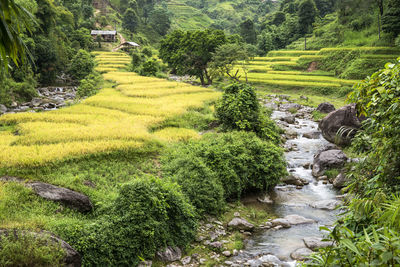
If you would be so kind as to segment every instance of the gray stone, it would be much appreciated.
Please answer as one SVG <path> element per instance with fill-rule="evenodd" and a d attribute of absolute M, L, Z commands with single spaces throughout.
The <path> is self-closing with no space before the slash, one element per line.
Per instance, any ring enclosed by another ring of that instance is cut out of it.
<path fill-rule="evenodd" d="M 312 204 L 311 203 L 311 207 L 319 209 L 328 210 L 333 210 L 337 207 L 341 205 L 341 202 L 333 199 L 334 200 L 324 200 L 316 202 Z"/>
<path fill-rule="evenodd" d="M 234 215 L 236 217 L 240 217 L 240 213 L 239 212 L 235 212 Z"/>
<path fill-rule="evenodd" d="M 310 99 L 306 96 L 301 95 L 300 98 L 300 99 L 308 101 Z"/>
<path fill-rule="evenodd" d="M 297 132 L 291 129 L 287 129 L 285 132 L 285 134 L 288 140 L 289 139 L 293 139 L 297 138 L 298 134 Z"/>
<path fill-rule="evenodd" d="M 189 264 L 191 261 L 191 257 L 189 256 L 187 256 L 183 258 L 182 257 L 181 262 L 184 266 L 185 265 Z"/>
<path fill-rule="evenodd" d="M 326 170 L 334 168 L 341 168 L 347 161 L 347 156 L 340 150 L 328 150 L 317 154 L 314 159 L 312 173 L 314 177 L 322 176 Z"/>
<path fill-rule="evenodd" d="M 336 188 L 343 188 L 348 181 L 346 174 L 343 172 L 342 172 L 337 175 L 337 176 L 333 181 L 333 186 Z"/>
<path fill-rule="evenodd" d="M 0 104 L 0 115 L 6 113 L 8 109 L 7 108 L 5 105 Z"/>
<path fill-rule="evenodd" d="M 288 215 L 283 218 L 288 221 L 291 225 L 307 224 L 311 224 L 316 222 L 315 220 L 306 218 L 302 216 L 293 214 L 294 215 Z"/>
<path fill-rule="evenodd" d="M 268 204 L 272 204 L 273 202 L 273 201 L 270 197 L 269 195 L 265 195 L 261 197 L 258 197 L 257 200 L 262 203 Z"/>
<path fill-rule="evenodd" d="M 148 260 L 149 261 L 143 261 L 139 263 L 138 267 L 151 267 L 152 265 L 152 261 Z"/>
<path fill-rule="evenodd" d="M 319 128 L 320 128 L 325 139 L 333 143 L 340 145 L 346 145 L 350 143 L 356 132 L 361 126 L 361 123 L 363 119 L 357 116 L 357 112 L 354 103 L 343 107 L 339 109 L 328 114 L 319 124 Z M 337 136 L 338 131 L 343 127 L 347 129 L 345 133 Z"/>
<path fill-rule="evenodd" d="M 292 185 L 301 186 L 305 185 L 309 183 L 307 180 L 295 175 L 291 174 L 285 177 L 281 178 L 281 182 L 286 183 L 284 184 Z"/>
<path fill-rule="evenodd" d="M 242 218 L 236 217 L 232 219 L 228 224 L 229 227 L 239 230 L 252 230 L 254 229 L 254 225 L 250 223 L 246 220 Z"/>
<path fill-rule="evenodd" d="M 26 184 L 33 189 L 36 194 L 45 199 L 60 202 L 65 205 L 76 209 L 82 212 L 88 212 L 92 210 L 93 206 L 89 198 L 82 194 L 72 190 L 65 188 L 55 186 L 50 184 L 39 182 L 34 182 Z"/>
<path fill-rule="evenodd" d="M 275 219 L 271 221 L 273 227 L 280 226 L 284 227 L 285 228 L 290 228 L 291 226 L 290 222 L 288 220 L 280 218 L 276 219 Z"/>
<path fill-rule="evenodd" d="M 295 260 L 304 260 L 313 253 L 313 251 L 307 248 L 299 248 L 290 254 L 291 258 Z"/>
<path fill-rule="evenodd" d="M 164 249 L 165 250 L 159 251 L 156 254 L 157 258 L 164 262 L 171 262 L 180 260 L 182 256 L 182 252 L 181 252 L 180 248 L 176 247 L 170 247 L 170 246 Z"/>
<path fill-rule="evenodd" d="M 226 257 L 230 257 L 231 256 L 231 252 L 227 250 L 228 251 L 223 251 L 222 254 Z"/>
<path fill-rule="evenodd" d="M 292 110 L 296 109 L 297 110 L 301 109 L 302 106 L 300 104 L 294 103 L 285 103 L 287 104 L 282 104 L 279 106 L 280 110 L 285 111 Z"/>
<path fill-rule="evenodd" d="M 324 102 L 324 103 L 319 104 L 316 110 L 322 113 L 329 113 L 336 110 L 336 109 L 333 104 L 332 104 L 328 102 Z"/>
<path fill-rule="evenodd" d="M 307 132 L 309 133 L 305 133 L 304 132 L 303 137 L 310 139 L 319 139 L 321 134 L 321 132 Z"/>
<path fill-rule="evenodd" d="M 262 266 L 267 267 L 279 267 L 283 265 L 283 263 L 276 256 L 272 255 L 265 255 L 258 259 L 262 262 Z"/>
<path fill-rule="evenodd" d="M 319 237 L 307 237 L 302 239 L 307 247 L 308 248 L 314 251 L 318 250 L 318 249 L 327 247 L 332 246 L 333 246 L 333 242 L 331 241 L 322 241 L 323 239 Z"/>
<path fill-rule="evenodd" d="M 29 235 L 35 238 L 46 239 L 50 242 L 54 244 L 59 244 L 65 253 L 65 257 L 63 261 L 64 266 L 71 267 L 81 267 L 81 257 L 79 253 L 75 250 L 67 243 L 63 240 L 53 234 L 49 232 L 44 231 L 40 232 L 33 232 L 22 230 L 4 229 L 0 229 L 0 237 L 5 236 L 14 235 L 17 239 L 19 235 Z"/>
<path fill-rule="evenodd" d="M 217 242 L 213 242 L 209 244 L 209 246 L 220 249 L 220 247 L 221 249 L 223 245 L 222 242 L 216 241 Z"/>
<path fill-rule="evenodd" d="M 289 124 L 294 124 L 295 122 L 295 116 L 289 115 L 291 116 L 287 116 L 280 119 L 281 120 Z"/>

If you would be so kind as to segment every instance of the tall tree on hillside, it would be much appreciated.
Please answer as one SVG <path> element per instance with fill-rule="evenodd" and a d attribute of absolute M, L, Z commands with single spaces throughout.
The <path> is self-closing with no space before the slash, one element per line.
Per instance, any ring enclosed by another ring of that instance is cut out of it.
<path fill-rule="evenodd" d="M 17 66 L 19 62 L 24 61 L 27 50 L 25 45 L 21 38 L 21 33 L 25 30 L 31 31 L 34 20 L 32 16 L 26 9 L 14 2 L 14 0 L 0 0 L 0 73 L 3 70 L 8 70 L 9 60 L 12 60 Z"/>
<path fill-rule="evenodd" d="M 314 0 L 304 0 L 300 3 L 299 8 L 298 14 L 299 20 L 299 30 L 301 34 L 304 34 L 305 42 L 305 51 L 307 48 L 307 39 L 306 35 L 312 31 L 312 25 L 315 21 L 315 19 L 317 15 L 317 11 L 316 6 Z"/>
<path fill-rule="evenodd" d="M 239 29 L 240 27 L 240 34 L 246 43 L 255 44 L 257 40 L 257 35 L 256 33 L 254 24 L 252 20 L 250 19 L 248 19 L 246 20 L 240 24 Z"/>
<path fill-rule="evenodd" d="M 378 14 L 378 34 L 380 40 L 381 34 L 381 19 L 384 13 L 384 1 L 382 0 L 375 0 L 375 1 L 378 6 L 379 11 Z"/>
<path fill-rule="evenodd" d="M 396 36 L 400 34 L 400 0 L 389 0 L 387 9 L 382 18 L 382 27 L 385 32 L 390 33 Z"/>
<path fill-rule="evenodd" d="M 167 35 L 165 39 L 161 41 L 160 57 L 164 62 L 168 63 L 168 66 L 179 75 L 188 75 L 195 76 L 200 79 L 202 85 L 211 84 L 212 82 L 212 77 L 208 69 L 214 53 L 219 46 L 226 43 L 227 39 L 223 31 L 208 29 L 203 31 L 198 30 L 185 32 L 179 30 L 175 31 L 168 35 Z"/>
<path fill-rule="evenodd" d="M 139 21 L 137 14 L 133 9 L 129 8 L 125 11 L 125 12 L 123 16 L 122 23 L 123 28 L 127 29 L 131 32 L 135 32 L 135 31 L 137 28 Z"/>
<path fill-rule="evenodd" d="M 168 31 L 170 27 L 171 23 L 171 21 L 168 13 L 165 9 L 161 8 L 156 8 L 150 12 L 149 21 L 150 26 L 162 36 L 164 36 Z"/>

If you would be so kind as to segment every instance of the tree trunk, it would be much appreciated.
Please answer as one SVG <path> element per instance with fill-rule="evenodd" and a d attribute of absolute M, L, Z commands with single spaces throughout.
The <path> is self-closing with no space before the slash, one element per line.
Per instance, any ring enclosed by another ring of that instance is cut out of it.
<path fill-rule="evenodd" d="M 305 39 L 304 46 L 304 50 L 307 50 L 307 38 L 305 35 L 304 39 L 305 37 L 304 41 Z"/>
<path fill-rule="evenodd" d="M 205 83 L 203 74 L 200 74 L 200 78 L 199 76 L 202 86 L 205 86 Z"/>
<path fill-rule="evenodd" d="M 378 37 L 379 41 L 381 37 L 381 17 L 379 13 L 378 14 Z"/>

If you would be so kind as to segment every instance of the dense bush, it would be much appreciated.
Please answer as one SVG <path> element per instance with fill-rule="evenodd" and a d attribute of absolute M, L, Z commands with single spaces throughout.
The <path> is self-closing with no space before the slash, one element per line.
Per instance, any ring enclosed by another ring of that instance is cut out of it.
<path fill-rule="evenodd" d="M 234 83 L 226 87 L 221 100 L 216 105 L 216 116 L 222 125 L 223 130 L 241 130 L 254 132 L 261 138 L 273 141 L 274 142 L 279 142 L 280 138 L 279 134 L 279 130 L 275 123 L 263 114 L 263 110 L 258 101 L 254 88 L 247 84 Z"/>
<path fill-rule="evenodd" d="M 154 178 L 140 178 L 122 186 L 119 195 L 113 204 L 99 220 L 92 224 L 85 225 L 81 231 L 67 226 L 62 235 L 72 240 L 72 244 L 82 253 L 85 266 L 135 266 L 140 262 L 140 258 L 152 259 L 157 251 L 168 246 L 175 246 L 184 247 L 194 238 L 196 230 L 196 222 L 194 210 L 185 197 L 177 184 Z"/>
<path fill-rule="evenodd" d="M 206 213 L 215 215 L 222 211 L 225 205 L 224 194 L 224 190 L 222 186 L 221 181 L 217 178 L 215 173 L 206 165 L 201 157 L 191 154 L 180 153 L 176 155 L 169 155 L 164 159 L 165 161 L 163 165 L 165 174 L 170 175 L 172 179 L 181 185 L 183 191 L 188 197 L 193 205 L 197 208 L 197 212 L 200 214 Z"/>
<path fill-rule="evenodd" d="M 23 233 L 18 231 L 16 232 L 10 232 L 7 236 L 5 235 L 0 238 L 0 265 L 5 267 L 10 266 L 62 266 L 65 255 L 65 253 L 59 244 L 55 242 L 51 242 L 47 236 L 34 236 L 28 233 Z"/>
<path fill-rule="evenodd" d="M 23 82 L 15 82 L 13 79 L 0 74 L 0 104 L 10 105 L 12 101 L 16 100 L 17 101 L 30 101 L 33 97 L 37 96 L 37 91 L 34 89 L 37 83 L 32 76 L 26 77 Z"/>
<path fill-rule="evenodd" d="M 92 57 L 89 52 L 86 51 L 81 49 L 78 52 L 74 57 L 71 62 L 71 64 L 69 69 L 69 73 L 74 79 L 79 80 L 83 79 L 93 71 L 94 67 L 94 61 Z"/>
<path fill-rule="evenodd" d="M 158 63 L 156 59 L 150 59 L 143 63 L 139 71 L 139 74 L 143 76 L 156 76 L 160 69 L 159 62 Z"/>
<path fill-rule="evenodd" d="M 203 165 L 199 165 L 198 161 L 202 162 L 207 167 L 211 170 L 223 186 L 225 199 L 238 199 L 245 192 L 251 190 L 266 190 L 276 185 L 281 177 L 286 174 L 286 165 L 283 155 L 282 150 L 278 147 L 257 137 L 254 133 L 248 132 L 235 132 L 216 134 L 210 134 L 206 135 L 200 140 L 177 145 L 171 149 L 162 158 L 163 171 L 165 175 L 174 177 L 179 182 L 191 183 L 184 180 L 191 179 L 191 175 L 196 164 L 204 170 L 196 170 L 197 173 L 207 172 Z M 191 199 L 194 204 L 198 201 L 195 199 Z M 205 209 L 200 206 L 199 209 Z"/>
<path fill-rule="evenodd" d="M 98 92 L 99 88 L 99 84 L 101 80 L 101 76 L 97 73 L 91 73 L 93 74 L 89 74 L 86 78 L 81 80 L 79 86 L 77 90 L 77 96 L 80 98 L 86 97 L 94 95 Z"/>

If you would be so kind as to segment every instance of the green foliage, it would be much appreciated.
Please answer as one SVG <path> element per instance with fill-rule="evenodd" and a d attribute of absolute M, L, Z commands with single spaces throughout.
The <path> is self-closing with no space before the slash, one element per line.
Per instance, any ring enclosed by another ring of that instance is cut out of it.
<path fill-rule="evenodd" d="M 79 80 L 83 79 L 93 71 L 94 67 L 95 64 L 93 59 L 89 52 L 86 51 L 81 49 L 78 52 L 74 57 L 69 68 L 69 72 L 72 77 L 77 80 Z"/>
<path fill-rule="evenodd" d="M 155 178 L 148 177 L 136 179 L 129 183 L 122 186 L 118 196 L 108 210 L 97 222 L 84 226 L 81 231 L 67 226 L 66 234 L 77 236 L 77 248 L 83 253 L 83 262 L 85 266 L 135 266 L 140 262 L 140 258 L 152 259 L 157 251 L 168 246 L 175 246 L 184 247 L 194 238 L 197 224 L 193 208 L 187 201 L 186 197 L 181 193 L 180 188 L 177 184 Z"/>
<path fill-rule="evenodd" d="M 382 29 L 387 32 L 396 36 L 400 34 L 400 1 L 398 0 L 389 0 L 388 2 L 388 6 L 382 18 Z"/>
<path fill-rule="evenodd" d="M 36 82 L 32 76 L 32 74 L 28 75 L 22 82 L 16 82 L 11 78 L 0 74 L 0 77 L 3 76 L 0 80 L 0 104 L 10 105 L 14 101 L 30 101 L 34 97 L 38 95 L 35 89 Z"/>
<path fill-rule="evenodd" d="M 265 115 L 258 101 L 254 88 L 246 84 L 241 84 L 235 83 L 226 87 L 221 100 L 216 105 L 216 117 L 221 122 L 223 130 L 236 130 L 253 131 L 262 139 L 270 140 L 276 143 L 280 143 L 280 139 L 278 127 Z"/>
<path fill-rule="evenodd" d="M 34 235 L 30 233 L 16 230 L 17 231 L 10 230 L 7 235 L 2 235 L 0 238 L 0 265 L 5 267 L 12 266 L 63 266 L 63 262 L 65 255 L 65 253 L 60 244 L 51 240 L 49 236 L 43 235 L 44 236 Z"/>
<path fill-rule="evenodd" d="M 219 134 L 208 134 L 198 141 L 192 141 L 186 144 L 182 144 L 172 148 L 162 159 L 164 173 L 168 176 L 172 176 L 182 183 L 187 183 L 190 187 L 191 176 L 195 177 L 194 183 L 198 184 L 201 183 L 209 188 L 211 182 L 218 186 L 213 191 L 208 193 L 204 189 L 204 195 L 197 195 L 196 190 L 192 195 L 196 199 L 191 199 L 193 203 L 198 203 L 200 211 L 206 209 L 204 203 L 200 203 L 197 198 L 204 199 L 215 199 L 212 203 L 218 203 L 216 196 L 219 196 L 219 188 L 218 183 L 222 184 L 225 198 L 230 199 L 238 199 L 245 192 L 252 190 L 266 190 L 271 188 L 277 184 L 280 178 L 286 174 L 286 166 L 282 151 L 279 147 L 258 138 L 254 133 L 242 132 L 230 132 Z M 215 205 L 217 209 L 212 213 L 217 213 L 222 207 Z M 213 177 L 217 178 L 219 182 L 215 182 Z M 206 175 L 202 179 L 201 174 Z M 197 169 L 196 164 L 201 167 Z"/>
<path fill-rule="evenodd" d="M 158 33 L 162 36 L 166 35 L 171 25 L 171 21 L 168 12 L 164 9 L 159 7 L 151 11 L 149 15 L 149 23 L 156 31 Z"/>
<path fill-rule="evenodd" d="M 79 86 L 77 90 L 77 97 L 81 98 L 88 97 L 94 95 L 98 92 L 100 83 L 102 78 L 101 77 L 98 73 L 90 73 L 86 78 L 81 80 Z"/>
<path fill-rule="evenodd" d="M 312 24 L 314 23 L 316 15 L 317 15 L 317 11 L 314 0 L 302 0 L 302 1 L 299 5 L 299 9 L 298 13 L 299 19 L 299 25 L 300 33 L 305 34 L 309 33 L 312 29 Z"/>
<path fill-rule="evenodd" d="M 131 32 L 135 32 L 138 26 L 139 20 L 139 19 L 136 13 L 133 9 L 129 8 L 125 11 L 125 12 L 123 16 L 122 23 L 123 28 L 124 28 L 130 31 Z"/>
<path fill-rule="evenodd" d="M 160 63 L 155 59 L 150 59 L 143 63 L 139 71 L 139 74 L 143 76 L 156 76 L 160 69 Z"/>
<path fill-rule="evenodd" d="M 248 63 L 249 57 L 247 51 L 241 45 L 234 43 L 230 43 L 219 46 L 213 54 L 212 61 L 210 65 L 210 72 L 212 72 L 214 76 L 219 77 L 224 77 L 224 75 L 228 75 L 228 77 L 234 80 L 239 82 L 240 77 L 238 67 L 240 66 L 246 72 L 246 64 Z M 235 73 L 231 72 L 236 68 Z"/>
<path fill-rule="evenodd" d="M 244 21 L 239 25 L 240 33 L 241 36 L 245 42 L 251 44 L 255 44 L 257 41 L 257 35 L 256 33 L 254 24 L 252 20 L 250 19 L 248 19 Z"/>
<path fill-rule="evenodd" d="M 212 59 L 212 53 L 216 51 L 217 47 L 228 42 L 223 31 L 207 29 L 203 31 L 198 30 L 196 31 L 189 31 L 185 32 L 177 30 L 166 36 L 161 42 L 160 57 L 164 62 L 168 63 L 169 68 L 180 75 L 189 75 L 198 77 L 203 85 L 212 83 L 212 78 L 208 70 L 208 66 Z"/>

